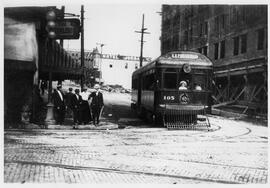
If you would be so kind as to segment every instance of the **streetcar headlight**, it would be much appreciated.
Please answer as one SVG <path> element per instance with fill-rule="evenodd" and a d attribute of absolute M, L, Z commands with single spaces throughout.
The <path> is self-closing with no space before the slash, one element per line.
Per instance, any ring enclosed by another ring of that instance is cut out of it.
<path fill-rule="evenodd" d="M 187 64 L 187 63 L 183 65 L 183 71 L 186 73 L 190 73 L 191 72 L 191 68 L 190 64 Z"/>

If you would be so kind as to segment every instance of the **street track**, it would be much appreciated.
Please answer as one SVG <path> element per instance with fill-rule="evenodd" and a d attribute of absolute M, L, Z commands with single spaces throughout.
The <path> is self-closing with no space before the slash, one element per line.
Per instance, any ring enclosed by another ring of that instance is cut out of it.
<path fill-rule="evenodd" d="M 217 180 L 202 178 L 196 177 L 182 176 L 178 175 L 174 175 L 159 173 L 155 173 L 138 171 L 124 170 L 111 168 L 107 168 L 90 166 L 84 167 L 86 166 L 79 166 L 67 165 L 51 163 L 30 162 L 28 161 L 9 161 L 5 160 L 4 163 L 18 163 L 28 165 L 32 165 L 49 166 L 58 168 L 62 168 L 72 170 L 82 170 L 93 171 L 104 172 L 115 173 L 128 174 L 139 175 L 139 176 L 143 175 L 148 176 L 163 177 L 170 178 L 183 179 L 194 180 L 204 182 L 222 183 L 225 184 L 239 184 L 239 182 L 226 181 L 222 180 Z"/>

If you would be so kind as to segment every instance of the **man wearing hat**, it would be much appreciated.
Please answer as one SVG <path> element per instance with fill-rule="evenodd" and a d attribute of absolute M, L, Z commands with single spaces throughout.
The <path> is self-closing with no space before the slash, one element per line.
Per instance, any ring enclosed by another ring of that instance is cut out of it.
<path fill-rule="evenodd" d="M 73 91 L 73 88 L 69 88 L 69 92 L 67 93 L 66 93 L 65 97 L 66 111 L 67 109 L 66 116 L 71 117 L 72 115 L 72 108 L 71 104 L 72 105 L 71 103 L 73 96 L 74 95 L 72 91 Z"/>
<path fill-rule="evenodd" d="M 64 123 L 65 111 L 65 106 L 64 95 L 62 91 L 62 86 L 63 85 L 59 84 L 57 85 L 57 89 L 55 89 L 52 97 L 53 97 L 54 108 L 56 123 L 62 125 Z"/>
<path fill-rule="evenodd" d="M 100 87 L 97 83 L 96 85 L 95 83 L 94 88 L 96 91 L 92 92 L 90 96 L 91 104 L 92 113 L 93 123 L 94 125 L 99 124 L 99 118 L 101 114 L 100 115 L 101 111 L 101 110 L 103 107 L 104 106 L 103 97 L 102 93 L 100 91 Z"/>
<path fill-rule="evenodd" d="M 71 101 L 71 107 L 73 111 L 73 118 L 74 122 L 73 129 L 77 129 L 78 127 L 79 122 L 80 124 L 80 116 L 79 118 L 80 111 L 80 107 L 82 102 L 82 98 L 79 93 L 80 93 L 80 90 L 79 89 L 75 89 L 75 94 L 72 96 Z"/>

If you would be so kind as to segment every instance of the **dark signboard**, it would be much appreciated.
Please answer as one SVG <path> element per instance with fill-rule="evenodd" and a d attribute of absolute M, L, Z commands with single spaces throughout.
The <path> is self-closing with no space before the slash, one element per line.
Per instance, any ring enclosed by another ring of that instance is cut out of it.
<path fill-rule="evenodd" d="M 64 19 L 62 20 L 57 20 L 56 23 L 55 28 L 55 32 L 56 36 L 55 39 L 79 39 L 80 35 L 80 20 L 78 19 Z"/>

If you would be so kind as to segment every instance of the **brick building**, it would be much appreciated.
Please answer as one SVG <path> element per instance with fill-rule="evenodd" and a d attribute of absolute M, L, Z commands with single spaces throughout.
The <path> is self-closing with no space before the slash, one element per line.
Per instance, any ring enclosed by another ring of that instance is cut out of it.
<path fill-rule="evenodd" d="M 218 106 L 227 105 L 232 105 L 232 107 L 245 113 L 254 113 L 266 114 L 267 110 L 267 15 L 267 5 L 162 5 L 162 12 L 161 52 L 163 55 L 167 52 L 175 50 L 188 50 L 197 51 L 209 57 L 214 63 L 214 101 Z"/>

